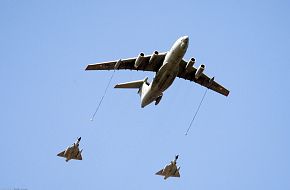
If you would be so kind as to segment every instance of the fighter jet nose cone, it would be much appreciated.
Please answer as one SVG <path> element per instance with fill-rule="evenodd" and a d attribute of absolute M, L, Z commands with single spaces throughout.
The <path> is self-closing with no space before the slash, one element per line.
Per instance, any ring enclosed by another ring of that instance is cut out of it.
<path fill-rule="evenodd" d="M 182 36 L 181 38 L 182 42 L 183 40 L 184 42 L 189 40 L 189 37 L 187 36 Z"/>

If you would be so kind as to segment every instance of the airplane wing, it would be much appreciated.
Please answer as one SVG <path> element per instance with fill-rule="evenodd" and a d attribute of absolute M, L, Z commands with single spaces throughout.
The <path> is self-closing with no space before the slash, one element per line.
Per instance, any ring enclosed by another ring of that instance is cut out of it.
<path fill-rule="evenodd" d="M 180 177 L 180 174 L 178 170 L 177 170 L 173 176 L 171 177 Z"/>
<path fill-rule="evenodd" d="M 163 173 L 163 169 L 162 169 L 155 174 L 155 175 L 159 175 L 164 176 Z"/>
<path fill-rule="evenodd" d="M 137 57 L 134 58 L 122 59 L 115 61 L 105 62 L 87 65 L 86 69 L 84 70 L 135 70 L 150 71 L 157 72 L 162 65 L 163 62 L 166 55 L 166 53 L 161 53 L 159 54 L 154 54 L 155 59 L 151 62 L 153 63 L 149 63 L 150 59 L 152 56 L 150 55 L 144 56 L 142 60 L 142 62 L 136 69 L 134 66 Z"/>
<path fill-rule="evenodd" d="M 65 151 L 63 151 L 58 154 L 57 155 L 57 156 L 62 157 L 66 157 L 64 155 Z"/>
<path fill-rule="evenodd" d="M 82 155 L 80 154 L 78 154 L 76 158 L 72 158 L 78 160 L 82 160 Z"/>
<path fill-rule="evenodd" d="M 195 78 L 195 74 L 197 70 L 196 68 L 192 67 L 191 66 L 188 70 L 184 68 L 186 68 L 187 62 L 183 60 L 182 60 L 180 64 L 180 67 L 178 75 L 179 78 L 183 78 L 183 79 L 192 81 L 210 89 L 221 94 L 225 96 L 228 96 L 229 94 L 229 90 L 228 90 L 221 85 L 216 82 L 203 73 L 201 75 L 198 79 Z"/>

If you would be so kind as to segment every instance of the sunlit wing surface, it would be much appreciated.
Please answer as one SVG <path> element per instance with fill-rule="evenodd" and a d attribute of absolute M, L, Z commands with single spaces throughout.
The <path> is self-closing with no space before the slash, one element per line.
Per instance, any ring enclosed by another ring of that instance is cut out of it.
<path fill-rule="evenodd" d="M 166 53 L 161 53 L 157 55 L 156 54 L 156 58 L 153 63 L 149 63 L 151 56 L 151 55 L 144 56 L 144 57 L 141 64 L 136 68 L 134 65 L 137 58 L 138 57 L 125 59 L 124 60 L 105 62 L 87 65 L 86 70 L 116 70 L 114 69 L 121 70 L 137 70 L 148 71 L 157 72 L 161 66 L 164 60 Z M 116 66 L 117 63 L 117 68 Z"/>
<path fill-rule="evenodd" d="M 188 68 L 190 69 L 185 69 L 186 67 L 187 62 L 183 60 L 182 60 L 180 64 L 180 67 L 179 72 L 177 76 L 186 80 L 189 80 L 199 84 L 212 90 L 221 94 L 225 96 L 228 96 L 229 94 L 229 90 L 228 90 L 221 85 L 214 81 L 211 82 L 211 78 L 202 73 L 200 77 L 197 79 L 195 78 L 195 74 L 197 70 L 196 68 L 192 67 Z"/>

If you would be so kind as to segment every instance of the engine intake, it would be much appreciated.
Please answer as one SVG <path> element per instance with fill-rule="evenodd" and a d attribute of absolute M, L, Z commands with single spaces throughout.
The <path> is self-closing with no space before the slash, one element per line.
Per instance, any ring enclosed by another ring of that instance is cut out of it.
<path fill-rule="evenodd" d="M 140 53 L 137 58 L 135 62 L 134 67 L 137 68 L 143 63 L 144 59 L 144 53 Z"/>
<path fill-rule="evenodd" d="M 202 74 L 205 69 L 205 64 L 204 66 L 203 64 L 199 66 L 195 74 L 195 79 L 198 79 Z"/>
<path fill-rule="evenodd" d="M 160 96 L 156 98 L 155 103 L 155 105 L 158 105 L 162 98 L 163 94 L 160 95 Z"/>
<path fill-rule="evenodd" d="M 154 64 L 156 62 L 159 52 L 158 51 L 154 51 L 151 56 L 149 62 L 149 64 Z"/>
<path fill-rule="evenodd" d="M 186 66 L 186 70 L 187 70 L 192 67 L 193 67 L 193 66 L 195 63 L 195 58 L 191 58 L 188 62 Z"/>

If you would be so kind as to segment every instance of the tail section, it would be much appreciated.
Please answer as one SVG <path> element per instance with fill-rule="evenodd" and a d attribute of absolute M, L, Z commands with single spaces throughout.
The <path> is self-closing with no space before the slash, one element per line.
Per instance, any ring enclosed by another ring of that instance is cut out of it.
<path fill-rule="evenodd" d="M 150 89 L 150 83 L 146 80 L 148 80 L 148 77 L 146 77 L 146 78 L 142 80 L 134 81 L 123 83 L 118 84 L 114 87 L 117 88 L 125 88 L 138 89 L 138 94 L 140 95 L 141 101 L 141 105 L 142 109 L 144 107 L 143 104 L 143 99 L 146 94 Z"/>
<path fill-rule="evenodd" d="M 117 88 L 135 88 L 140 89 L 144 83 L 145 82 L 147 82 L 148 77 L 147 77 L 143 80 L 134 81 L 123 83 L 118 84 L 114 87 Z"/>
<path fill-rule="evenodd" d="M 127 88 L 138 89 L 138 93 L 142 98 L 142 96 L 147 90 L 150 84 L 149 83 L 147 80 L 148 80 L 148 77 L 146 77 L 146 78 L 142 80 L 134 81 L 123 83 L 118 84 L 114 87 L 117 88 Z"/>

